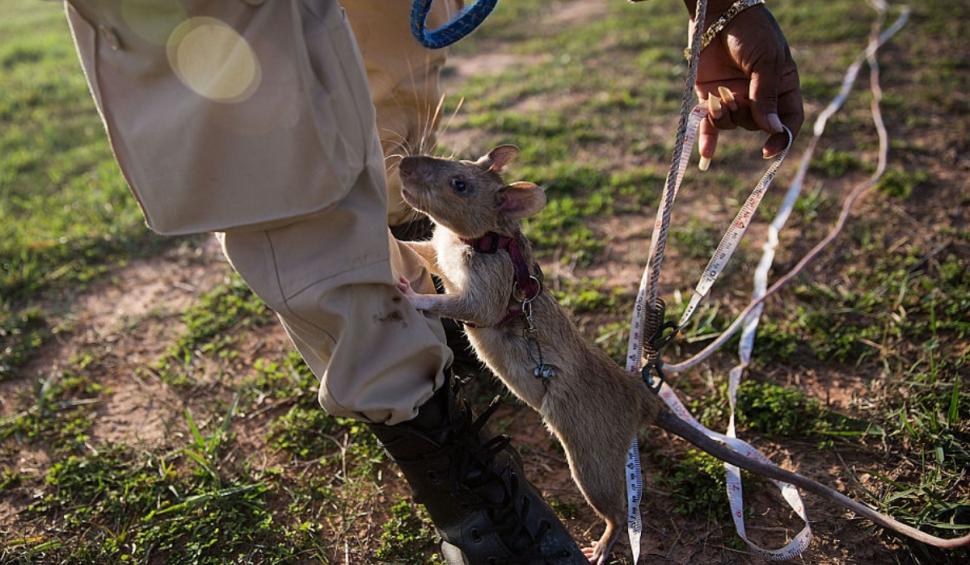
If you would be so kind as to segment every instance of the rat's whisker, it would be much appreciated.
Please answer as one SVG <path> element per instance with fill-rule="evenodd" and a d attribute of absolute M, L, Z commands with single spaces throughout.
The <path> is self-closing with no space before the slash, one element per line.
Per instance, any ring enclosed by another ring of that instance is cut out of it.
<path fill-rule="evenodd" d="M 442 93 L 435 108 L 434 112 L 429 123 L 429 128 L 426 134 L 426 139 L 432 136 L 437 128 L 438 123 L 445 100 L 446 95 Z M 429 153 L 433 152 L 433 146 L 429 151 Z M 433 145 L 436 146 L 437 142 Z"/>
<path fill-rule="evenodd" d="M 454 119 L 462 107 L 465 99 L 464 97 L 461 97 L 458 102 L 454 110 L 448 119 L 439 131 L 441 133 L 448 131 Z M 443 99 L 445 95 L 443 93 L 442 97 Z"/>

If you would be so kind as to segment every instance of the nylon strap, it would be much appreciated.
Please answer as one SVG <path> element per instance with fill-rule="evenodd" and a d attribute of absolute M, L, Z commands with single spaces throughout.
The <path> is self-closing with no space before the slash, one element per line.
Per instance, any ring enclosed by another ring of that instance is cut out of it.
<path fill-rule="evenodd" d="M 412 34 L 424 47 L 431 49 L 438 49 L 446 47 L 460 40 L 476 29 L 489 16 L 496 6 L 498 0 L 478 0 L 471 6 L 463 10 L 451 20 L 439 28 L 431 31 L 426 29 L 426 21 L 432 5 L 432 0 L 414 0 L 411 11 L 410 22 Z"/>

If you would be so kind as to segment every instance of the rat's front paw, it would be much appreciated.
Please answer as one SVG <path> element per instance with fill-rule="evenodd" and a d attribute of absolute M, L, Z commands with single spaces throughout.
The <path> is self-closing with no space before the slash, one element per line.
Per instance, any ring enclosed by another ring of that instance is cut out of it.
<path fill-rule="evenodd" d="M 405 277 L 400 277 L 397 286 L 399 290 L 412 305 L 416 310 L 427 310 L 429 306 L 427 298 L 425 295 L 420 295 L 415 292 L 411 286 L 410 282 Z"/>
<path fill-rule="evenodd" d="M 409 298 L 416 295 L 409 281 L 404 277 L 399 277 L 399 280 L 397 284 L 398 289 L 407 297 Z"/>

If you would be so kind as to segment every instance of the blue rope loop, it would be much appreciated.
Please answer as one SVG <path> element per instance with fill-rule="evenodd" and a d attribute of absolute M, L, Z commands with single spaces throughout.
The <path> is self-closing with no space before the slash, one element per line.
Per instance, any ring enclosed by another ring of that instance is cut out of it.
<path fill-rule="evenodd" d="M 413 0 L 411 15 L 411 30 L 414 37 L 425 47 L 431 49 L 438 49 L 446 47 L 460 40 L 476 29 L 491 13 L 497 5 L 498 0 L 478 0 L 470 7 L 462 11 L 453 19 L 439 28 L 431 31 L 426 29 L 426 22 L 433 0 Z"/>

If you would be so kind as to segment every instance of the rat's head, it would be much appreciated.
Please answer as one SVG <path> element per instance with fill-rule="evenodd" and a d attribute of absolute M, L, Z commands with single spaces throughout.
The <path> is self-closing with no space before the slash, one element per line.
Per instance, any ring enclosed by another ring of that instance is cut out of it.
<path fill-rule="evenodd" d="M 400 164 L 400 175 L 403 185 L 402 195 L 409 204 L 460 236 L 470 238 L 479 237 L 490 231 L 507 231 L 514 228 L 518 221 L 539 211 L 545 206 L 546 199 L 542 190 L 533 183 L 522 181 L 506 184 L 501 177 L 502 170 L 518 153 L 518 148 L 510 144 L 497 147 L 476 161 L 462 161 L 423 157 L 405 157 Z"/>

